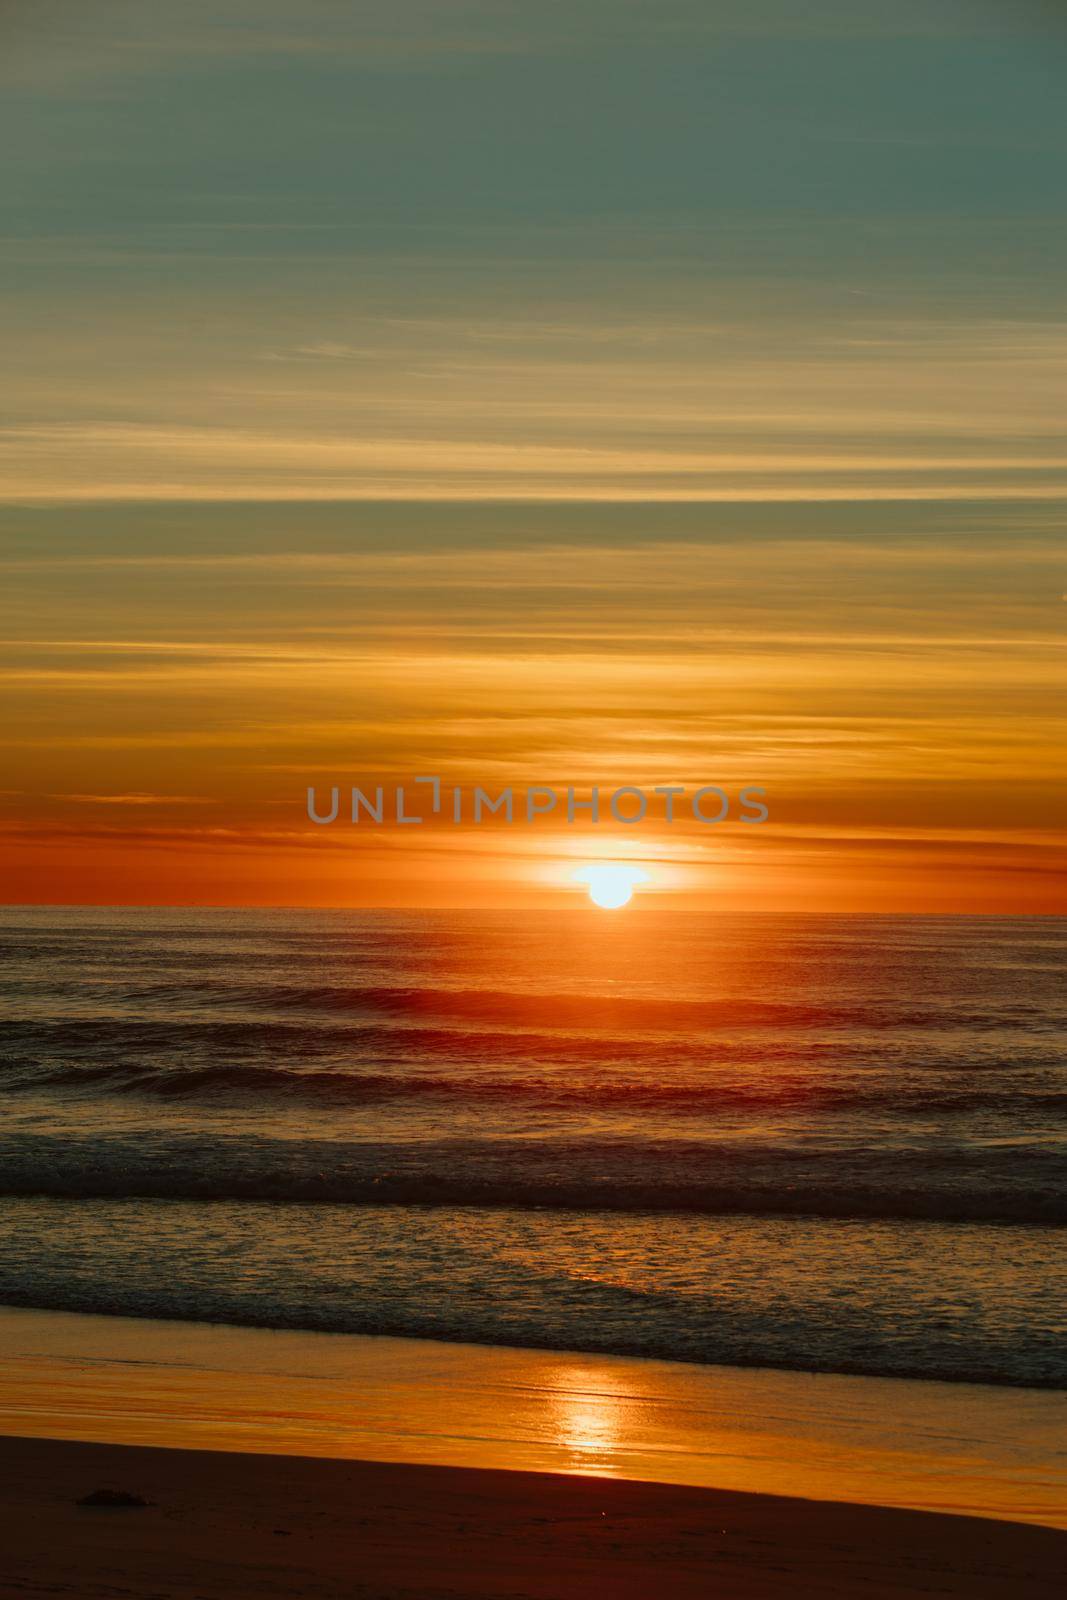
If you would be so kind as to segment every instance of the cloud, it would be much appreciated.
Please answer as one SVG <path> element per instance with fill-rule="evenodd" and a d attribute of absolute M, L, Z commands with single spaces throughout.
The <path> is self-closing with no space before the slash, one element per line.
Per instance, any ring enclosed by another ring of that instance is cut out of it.
<path fill-rule="evenodd" d="M 65 793 L 52 795 L 48 797 L 81 804 L 131 806 L 136 807 L 166 805 L 197 805 L 210 803 L 207 797 L 182 795 L 165 795 L 148 793 L 108 794 Z"/>
<path fill-rule="evenodd" d="M 1051 500 L 1067 497 L 1067 457 L 1061 452 L 961 452 L 930 447 L 923 454 L 886 444 L 879 452 L 807 448 L 699 448 L 678 443 L 556 443 L 520 438 L 352 436 L 115 422 L 12 427 L 0 430 L 0 497 L 14 503 L 75 501 L 436 500 L 837 501 L 1022 499 Z"/>
<path fill-rule="evenodd" d="M 525 54 L 548 55 L 699 41 L 758 39 L 866 40 L 997 35 L 1004 27 L 995 10 L 943 0 L 896 0 L 892 6 L 869 0 L 727 0 L 585 0 L 546 0 L 519 6 L 507 0 L 287 0 L 145 0 L 43 0 L 41 4 L 8 3 L 0 14 L 5 80 L 37 89 L 62 89 L 199 65 L 212 70 L 220 61 L 320 58 L 346 60 L 363 70 L 444 67 L 454 60 Z"/>

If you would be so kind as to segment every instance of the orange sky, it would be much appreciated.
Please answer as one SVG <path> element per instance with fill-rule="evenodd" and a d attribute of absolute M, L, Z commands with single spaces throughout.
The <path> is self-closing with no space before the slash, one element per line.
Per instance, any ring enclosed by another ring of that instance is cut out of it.
<path fill-rule="evenodd" d="M 650 871 L 641 903 L 822 910 L 1045 911 L 1064 908 L 1063 603 L 1065 288 L 1063 33 L 1048 7 L 960 5 L 957 0 L 571 0 L 567 3 L 285 0 L 57 0 L 0 17 L 0 110 L 18 158 L 2 175 L 5 420 L 0 432 L 0 898 L 21 902 L 553 905 L 578 898 L 568 874 L 584 856 L 637 853 Z M 772 816 L 764 827 L 314 829 L 303 811 L 306 786 L 399 781 L 425 771 L 462 785 L 763 785 Z"/>
<path fill-rule="evenodd" d="M 3 807 L 6 897 L 22 902 L 533 905 L 576 903 L 571 873 L 582 859 L 639 858 L 649 871 L 643 902 L 773 909 L 1045 911 L 1063 907 L 1061 676 L 1054 513 L 1020 506 L 848 508 L 844 507 L 352 506 L 42 509 L 13 514 L 6 549 L 6 773 Z M 306 819 L 306 788 L 401 783 L 426 772 L 463 787 L 635 785 L 764 786 L 771 819 L 762 826 L 665 824 L 655 800 L 645 823 L 470 825 L 315 827 Z"/>

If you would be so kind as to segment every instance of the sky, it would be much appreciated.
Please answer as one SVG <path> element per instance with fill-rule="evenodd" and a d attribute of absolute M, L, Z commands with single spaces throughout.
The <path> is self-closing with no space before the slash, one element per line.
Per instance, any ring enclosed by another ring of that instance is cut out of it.
<path fill-rule="evenodd" d="M 1067 24 L 1055 5 L 967 0 L 657 0 L 301 0 L 7 2 L 0 4 L 0 137 L 15 156 L 0 179 L 5 393 L 0 432 L 0 896 L 12 902 L 536 906 L 574 903 L 573 865 L 604 857 L 641 860 L 644 903 L 770 910 L 1043 912 L 1064 909 L 1064 357 L 1067 352 Z M 771 815 L 765 826 L 314 828 L 305 817 L 306 786 L 390 783 L 431 771 L 453 784 L 764 786 Z"/>

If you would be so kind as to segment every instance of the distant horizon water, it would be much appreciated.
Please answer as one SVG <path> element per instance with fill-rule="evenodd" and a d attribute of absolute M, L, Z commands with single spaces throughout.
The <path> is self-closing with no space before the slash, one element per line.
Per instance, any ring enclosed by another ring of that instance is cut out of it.
<path fill-rule="evenodd" d="M 1067 1222 L 1067 1003 L 1062 982 L 1067 936 L 1057 916 L 681 914 L 643 906 L 636 914 L 139 908 L 5 908 L 0 914 L 0 1305 L 632 1355 L 702 1363 L 1067 1389 L 1062 1225 Z"/>

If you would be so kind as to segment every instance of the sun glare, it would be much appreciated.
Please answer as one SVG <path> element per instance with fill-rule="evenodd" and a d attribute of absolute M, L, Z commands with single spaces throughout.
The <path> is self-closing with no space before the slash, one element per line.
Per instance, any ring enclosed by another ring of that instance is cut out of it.
<path fill-rule="evenodd" d="M 641 868 L 626 864 L 605 862 L 587 865 L 577 870 L 574 875 L 576 880 L 585 884 L 590 900 L 596 905 L 604 909 L 618 909 L 626 905 L 632 897 L 635 885 L 648 879 L 648 873 Z"/>

